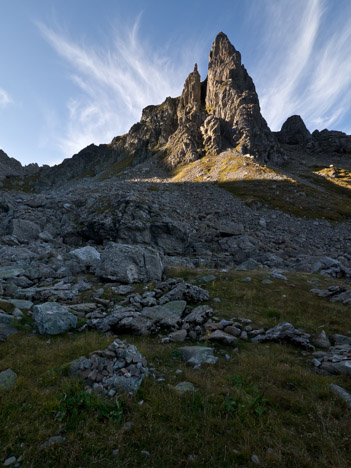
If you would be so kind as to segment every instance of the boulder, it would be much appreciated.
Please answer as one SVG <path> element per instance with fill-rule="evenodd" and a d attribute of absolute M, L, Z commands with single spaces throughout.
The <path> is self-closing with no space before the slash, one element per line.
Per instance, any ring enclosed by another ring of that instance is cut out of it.
<path fill-rule="evenodd" d="M 78 249 L 72 250 L 70 253 L 70 255 L 76 258 L 81 262 L 86 265 L 93 265 L 100 260 L 100 254 L 95 248 L 90 246 L 86 246 Z"/>
<path fill-rule="evenodd" d="M 77 323 L 77 317 L 73 314 L 65 307 L 53 302 L 47 302 L 42 304 L 34 306 L 32 315 L 40 334 L 50 334 L 54 335 L 62 333 L 76 327 Z"/>
<path fill-rule="evenodd" d="M 331 343 L 329 339 L 324 330 L 322 330 L 322 332 L 316 337 L 312 339 L 312 343 L 316 346 L 323 349 L 328 349 L 331 347 Z"/>
<path fill-rule="evenodd" d="M 347 336 L 338 334 L 334 334 L 333 337 L 336 346 L 339 345 L 347 345 L 351 346 L 351 336 Z"/>
<path fill-rule="evenodd" d="M 168 336 L 168 337 L 171 341 L 178 342 L 182 342 L 186 339 L 187 335 L 187 331 L 183 329 L 172 332 Z"/>
<path fill-rule="evenodd" d="M 10 368 L 6 370 L 1 372 L 0 373 L 0 391 L 4 391 L 5 392 L 10 390 L 15 386 L 17 378 L 17 374 L 11 369 Z"/>
<path fill-rule="evenodd" d="M 209 337 L 209 341 L 221 344 L 223 345 L 236 346 L 238 342 L 238 339 L 234 336 L 230 334 L 220 330 L 216 330 L 210 334 Z"/>
<path fill-rule="evenodd" d="M 238 236 L 243 234 L 244 232 L 244 226 L 240 223 L 236 223 L 224 220 L 220 220 L 218 228 L 219 231 L 221 236 L 223 237 Z"/>
<path fill-rule="evenodd" d="M 133 246 L 122 244 L 111 243 L 104 251 L 101 255 L 101 260 L 96 269 L 96 275 L 108 279 L 125 283 L 130 283 L 156 281 L 161 280 L 163 272 L 163 265 L 159 254 L 156 250 L 149 248 L 137 246 Z"/>
<path fill-rule="evenodd" d="M 174 389 L 177 393 L 181 395 L 188 392 L 194 392 L 195 390 L 195 386 L 190 382 L 185 381 L 177 384 L 174 388 Z"/>
<path fill-rule="evenodd" d="M 179 326 L 181 317 L 186 307 L 186 301 L 173 301 L 166 304 L 152 307 L 146 307 L 142 309 L 141 314 L 144 317 L 153 321 L 154 324 L 156 324 L 162 328 L 175 328 Z"/>
<path fill-rule="evenodd" d="M 5 267 L 0 267 L 0 279 L 12 279 L 17 277 L 23 274 L 26 271 L 22 268 L 20 268 L 9 266 L 3 266 Z"/>
<path fill-rule="evenodd" d="M 12 335 L 17 333 L 18 331 L 16 328 L 4 323 L 0 323 L 0 342 L 3 341 L 8 337 Z"/>
<path fill-rule="evenodd" d="M 351 394 L 349 393 L 343 388 L 335 384 L 330 384 L 329 386 L 333 393 L 340 397 L 343 401 L 344 400 L 349 410 L 351 410 Z"/>
<path fill-rule="evenodd" d="M 41 230 L 38 225 L 28 220 L 22 219 L 13 219 L 10 225 L 10 234 L 14 236 L 21 242 L 29 242 L 38 239 Z"/>
<path fill-rule="evenodd" d="M 182 353 L 183 359 L 189 364 L 195 367 L 199 367 L 203 363 L 214 364 L 218 362 L 218 358 L 214 356 L 214 352 L 213 348 L 200 346 L 187 346 L 185 347 L 181 347 L 180 350 Z"/>
<path fill-rule="evenodd" d="M 202 288 L 191 284 L 190 283 L 180 282 L 166 294 L 160 297 L 159 302 L 160 304 L 164 304 L 172 301 L 179 300 L 183 300 L 187 301 L 191 303 L 202 302 L 208 300 L 210 296 L 208 292 Z"/>
<path fill-rule="evenodd" d="M 210 307 L 206 305 L 202 306 L 199 306 L 193 309 L 193 311 L 184 318 L 184 322 L 189 324 L 193 326 L 200 325 L 201 325 L 211 317 L 214 313 L 213 309 Z"/>

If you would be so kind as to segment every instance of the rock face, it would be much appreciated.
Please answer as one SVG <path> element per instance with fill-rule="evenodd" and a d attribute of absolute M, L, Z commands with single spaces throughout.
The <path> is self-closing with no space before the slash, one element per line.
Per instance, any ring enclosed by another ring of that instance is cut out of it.
<path fill-rule="evenodd" d="M 344 132 L 325 129 L 321 131 L 316 130 L 311 134 L 306 127 L 301 117 L 297 115 L 293 115 L 286 120 L 280 131 L 275 133 L 277 139 L 280 143 L 288 145 L 298 145 L 303 148 L 310 150 L 315 153 L 351 154 L 351 136 L 344 133 Z"/>
<path fill-rule="evenodd" d="M 171 136 L 168 142 L 168 153 L 166 161 L 168 167 L 173 168 L 182 163 L 188 163 L 198 159 L 202 152 L 202 138 L 200 130 L 202 119 L 202 115 L 201 110 L 202 106 L 201 97 L 201 89 L 200 76 L 197 69 L 196 63 L 193 71 L 186 80 L 182 94 L 180 98 L 177 110 L 178 126 L 177 130 Z"/>
<path fill-rule="evenodd" d="M 10 158 L 4 151 L 0 149 L 0 172 L 1 178 L 16 175 L 21 175 L 23 170 L 22 165 L 18 161 L 13 158 Z"/>

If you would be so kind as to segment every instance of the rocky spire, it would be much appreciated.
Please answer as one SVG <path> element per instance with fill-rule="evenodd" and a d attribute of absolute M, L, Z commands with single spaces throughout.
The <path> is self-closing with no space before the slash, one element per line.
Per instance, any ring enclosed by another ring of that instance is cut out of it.
<path fill-rule="evenodd" d="M 170 137 L 167 145 L 169 149 L 165 162 L 168 167 L 173 168 L 182 163 L 188 163 L 197 159 L 202 153 L 202 136 L 200 131 L 200 127 L 202 122 L 201 87 L 200 76 L 197 69 L 197 64 L 195 64 L 194 71 L 189 74 L 185 82 L 183 92 L 179 99 L 177 111 L 178 123 L 178 127 L 175 133 Z"/>
<path fill-rule="evenodd" d="M 208 144 L 219 151 L 232 146 L 242 154 L 249 153 L 264 163 L 270 160 L 274 162 L 283 162 L 284 154 L 277 144 L 266 122 L 261 114 L 258 97 L 252 80 L 241 62 L 241 55 L 234 47 L 224 33 L 219 33 L 213 43 L 209 58 L 206 100 L 206 110 L 211 114 L 204 123 L 203 132 Z M 205 130 L 215 127 L 214 143 L 211 144 L 211 132 Z"/>

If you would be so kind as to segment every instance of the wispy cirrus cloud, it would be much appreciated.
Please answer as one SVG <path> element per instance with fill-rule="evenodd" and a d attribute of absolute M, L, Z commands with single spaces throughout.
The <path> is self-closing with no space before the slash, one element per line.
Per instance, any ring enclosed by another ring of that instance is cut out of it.
<path fill-rule="evenodd" d="M 337 126 L 350 110 L 351 86 L 351 4 L 345 4 L 346 11 L 340 9 L 342 17 L 333 16 L 332 4 L 324 0 L 296 0 L 292 3 L 288 0 L 268 0 L 264 3 L 266 22 L 261 57 L 254 72 L 256 84 L 259 94 L 263 114 L 273 130 L 278 130 L 287 117 L 293 114 L 300 114 L 311 129 Z"/>
<path fill-rule="evenodd" d="M 103 49 L 69 39 L 67 34 L 51 29 L 42 23 L 38 24 L 41 32 L 57 53 L 66 61 L 70 68 L 70 76 L 81 92 L 67 101 L 68 120 L 62 137 L 57 140 L 63 153 L 68 157 L 91 143 L 104 143 L 109 141 L 115 136 L 126 132 L 133 123 L 140 120 L 142 108 L 148 105 L 161 103 L 168 95 L 175 96 L 179 94 L 186 76 L 192 69 L 196 52 L 193 48 L 191 54 L 184 53 L 179 62 L 171 59 L 167 53 L 153 48 L 139 38 L 139 19 L 131 28 L 125 27 L 113 32 L 112 47 Z"/>
<path fill-rule="evenodd" d="M 3 108 L 7 106 L 13 102 L 11 97 L 10 96 L 8 92 L 7 92 L 2 88 L 0 88 L 0 107 L 4 107 Z"/>

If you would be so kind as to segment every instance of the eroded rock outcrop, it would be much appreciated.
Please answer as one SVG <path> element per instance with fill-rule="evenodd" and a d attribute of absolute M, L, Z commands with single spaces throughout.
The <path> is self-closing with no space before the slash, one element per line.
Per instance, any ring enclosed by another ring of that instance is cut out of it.
<path fill-rule="evenodd" d="M 142 112 L 141 120 L 132 126 L 128 133 L 114 138 L 109 144 L 89 145 L 71 158 L 66 159 L 59 165 L 52 167 L 43 167 L 35 179 L 27 182 L 37 190 L 44 190 L 51 186 L 63 184 L 73 179 L 88 177 L 108 178 L 121 172 L 127 167 L 137 165 L 156 154 L 161 155 L 166 166 L 171 169 L 179 165 L 191 162 L 207 154 L 218 154 L 227 149 L 232 149 L 242 154 L 250 154 L 261 162 L 283 163 L 285 155 L 261 114 L 258 97 L 252 80 L 241 62 L 241 56 L 224 33 L 219 33 L 214 42 L 209 56 L 208 76 L 202 83 L 196 65 L 185 81 L 184 88 L 181 96 L 176 98 L 167 97 L 163 104 L 147 106 Z M 14 175 L 24 172 L 21 165 L 12 168 L 11 160 L 5 154 L 8 167 L 16 171 Z M 2 161 L 0 153 L 0 169 Z"/>
<path fill-rule="evenodd" d="M 275 140 L 266 122 L 261 114 L 258 97 L 252 80 L 241 62 L 241 55 L 230 42 L 225 34 L 219 33 L 216 38 L 211 48 L 208 70 L 206 98 L 206 110 L 211 114 L 204 122 L 204 132 L 208 139 L 210 148 L 216 151 L 233 147 L 242 154 L 250 154 L 262 162 L 271 161 L 277 163 L 282 163 L 284 159 L 284 154 Z M 211 127 L 213 132 L 208 132 Z M 208 137 L 213 133 L 213 137 Z"/>

